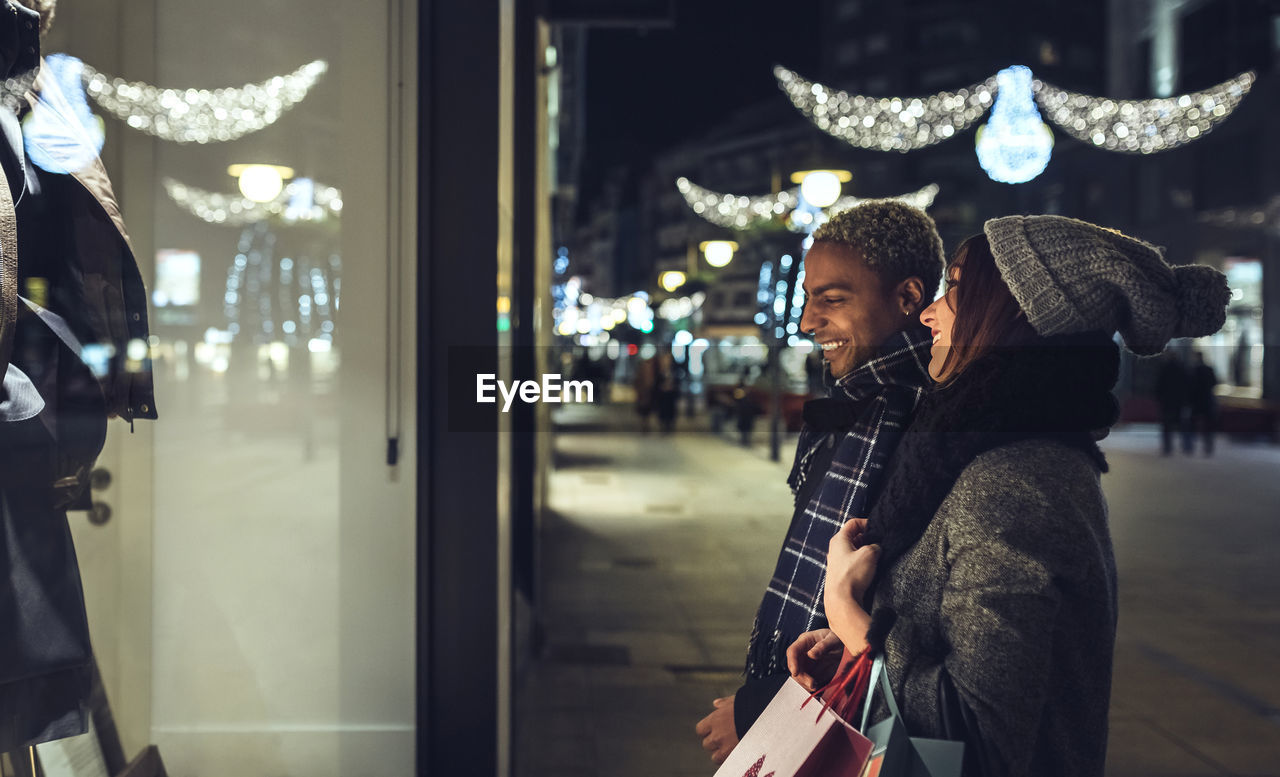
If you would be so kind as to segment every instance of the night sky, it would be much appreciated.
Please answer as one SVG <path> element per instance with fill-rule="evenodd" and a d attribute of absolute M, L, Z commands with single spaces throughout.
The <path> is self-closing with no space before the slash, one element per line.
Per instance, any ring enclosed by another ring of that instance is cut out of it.
<path fill-rule="evenodd" d="M 773 96 L 786 101 L 772 74 L 773 64 L 783 64 L 802 73 L 816 73 L 822 59 L 818 46 L 819 0 L 792 0 L 782 3 L 753 0 L 676 0 L 676 24 L 672 28 L 644 30 L 598 29 L 590 31 L 587 45 L 586 144 L 581 180 L 584 200 L 595 195 L 607 171 L 622 163 L 642 170 L 652 154 L 703 134 L 736 109 Z"/>

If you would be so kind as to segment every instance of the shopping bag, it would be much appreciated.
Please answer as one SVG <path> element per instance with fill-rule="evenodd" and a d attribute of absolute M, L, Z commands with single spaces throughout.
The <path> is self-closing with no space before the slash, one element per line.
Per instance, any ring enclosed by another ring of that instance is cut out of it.
<path fill-rule="evenodd" d="M 860 729 L 872 745 L 862 777 L 960 777 L 963 763 L 964 743 L 954 741 L 909 737 L 904 726 L 890 686 L 882 655 L 873 660 Z M 868 728 L 867 726 L 873 699 L 877 688 L 882 692 L 891 716 Z"/>
<path fill-rule="evenodd" d="M 858 777 L 872 749 L 872 742 L 862 735 L 792 678 L 788 678 L 774 698 L 717 771 L 714 777 Z"/>

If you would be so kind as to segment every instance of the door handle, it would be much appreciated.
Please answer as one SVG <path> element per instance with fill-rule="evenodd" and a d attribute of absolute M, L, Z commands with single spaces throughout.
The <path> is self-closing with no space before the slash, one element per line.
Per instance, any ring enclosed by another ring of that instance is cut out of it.
<path fill-rule="evenodd" d="M 88 519 L 91 524 L 96 526 L 100 526 L 104 525 L 110 521 L 112 516 L 112 509 L 107 503 L 94 501 L 87 515 Z"/>

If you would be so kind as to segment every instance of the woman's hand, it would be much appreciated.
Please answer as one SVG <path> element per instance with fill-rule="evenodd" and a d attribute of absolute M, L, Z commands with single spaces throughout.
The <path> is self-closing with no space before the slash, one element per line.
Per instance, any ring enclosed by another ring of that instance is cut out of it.
<path fill-rule="evenodd" d="M 824 606 L 829 624 L 843 642 L 850 646 L 862 646 L 869 618 L 863 607 L 863 598 L 875 576 L 880 549 L 878 545 L 863 545 L 866 519 L 852 519 L 843 525 L 830 542 L 827 557 L 827 575 L 824 587 Z"/>
<path fill-rule="evenodd" d="M 791 674 L 802 686 L 811 691 L 828 684 L 838 668 L 843 652 L 843 644 L 831 629 L 824 628 L 804 633 L 798 637 L 787 650 L 788 667 Z"/>
<path fill-rule="evenodd" d="M 830 606 L 833 596 L 851 596 L 860 607 L 867 590 L 875 576 L 880 549 L 877 544 L 863 545 L 867 520 L 855 518 L 846 522 L 830 541 L 827 557 L 827 576 L 824 594 L 824 605 Z"/>

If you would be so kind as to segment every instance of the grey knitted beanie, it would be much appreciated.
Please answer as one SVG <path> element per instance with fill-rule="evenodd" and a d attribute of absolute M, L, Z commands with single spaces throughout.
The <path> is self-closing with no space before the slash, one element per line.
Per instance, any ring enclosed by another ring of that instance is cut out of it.
<path fill-rule="evenodd" d="M 1140 355 L 1158 354 L 1172 338 L 1206 336 L 1223 327 L 1230 291 L 1224 274 L 1204 265 L 1169 266 L 1158 247 L 1090 223 L 1058 216 L 1008 216 L 987 221 L 984 226 L 998 270 L 1035 331 L 1042 336 L 1098 330 L 1119 331 L 1129 349 Z"/>

